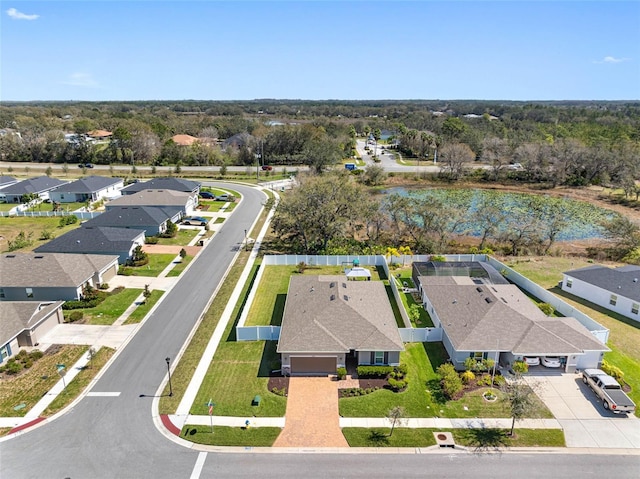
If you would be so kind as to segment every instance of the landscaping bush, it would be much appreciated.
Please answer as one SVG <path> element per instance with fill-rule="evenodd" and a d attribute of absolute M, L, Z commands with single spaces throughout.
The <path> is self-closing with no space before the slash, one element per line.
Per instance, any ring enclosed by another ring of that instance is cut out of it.
<path fill-rule="evenodd" d="M 338 368 L 337 369 L 337 374 L 338 380 L 343 380 L 346 378 L 347 372 L 346 368 L 342 367 Z"/>
<path fill-rule="evenodd" d="M 506 380 L 504 376 L 500 375 L 496 375 L 494 378 L 494 385 L 500 387 L 506 384 Z"/>
<path fill-rule="evenodd" d="M 396 371 L 404 376 L 408 373 L 408 368 L 406 364 L 404 363 L 402 363 L 395 367 L 395 369 Z"/>
<path fill-rule="evenodd" d="M 98 286 L 99 289 L 102 290 L 107 290 L 109 288 L 109 284 L 107 283 L 100 283 Z"/>
<path fill-rule="evenodd" d="M 515 373 L 518 374 L 523 374 L 527 373 L 529 368 L 528 364 L 524 361 L 520 361 L 516 360 L 518 361 L 514 361 L 512 368 Z"/>
<path fill-rule="evenodd" d="M 477 385 L 482 386 L 490 386 L 491 384 L 491 376 L 487 374 L 483 374 L 477 381 Z"/>
<path fill-rule="evenodd" d="M 402 379 L 395 379 L 391 377 L 388 380 L 389 385 L 394 392 L 398 392 L 405 389 L 407 386 L 407 381 L 406 381 Z"/>
<path fill-rule="evenodd" d="M 279 388 L 276 387 L 272 388 L 271 392 L 279 396 L 283 396 L 282 397 L 286 396 L 286 389 L 285 387 Z"/>
<path fill-rule="evenodd" d="M 618 381 L 624 381 L 624 374 L 621 369 L 617 367 L 610 364 L 603 360 L 601 367 L 602 371 L 611 376 Z"/>
<path fill-rule="evenodd" d="M 547 303 L 540 303 L 539 305 L 538 303 L 538 308 L 547 316 L 551 316 L 554 314 L 555 310 L 553 306 L 551 304 Z"/>
<path fill-rule="evenodd" d="M 367 389 L 359 388 L 347 388 L 339 389 L 339 397 L 352 397 L 363 396 L 374 392 L 380 388 L 375 387 L 373 388 L 365 388 Z"/>
<path fill-rule="evenodd" d="M 22 369 L 22 364 L 18 362 L 13 358 L 12 358 L 8 360 L 6 365 L 4 369 L 5 373 L 9 375 L 14 375 L 21 371 Z"/>
<path fill-rule="evenodd" d="M 83 319 L 83 314 L 85 314 L 81 311 L 73 311 L 67 316 L 68 322 L 74 322 L 79 321 Z"/>
<path fill-rule="evenodd" d="M 153 245 L 158 244 L 159 240 L 160 239 L 156 236 L 150 236 L 145 238 L 145 243 L 148 244 Z"/>
<path fill-rule="evenodd" d="M 465 384 L 469 384 L 471 382 L 475 380 L 475 375 L 472 371 L 466 370 L 468 371 L 464 371 L 461 375 L 462 382 Z"/>
<path fill-rule="evenodd" d="M 437 372 L 441 379 L 440 381 L 444 394 L 450 399 L 452 399 L 463 390 L 462 380 L 452 364 L 446 363 L 441 365 L 437 368 Z"/>
<path fill-rule="evenodd" d="M 81 309 L 91 308 L 95 307 L 100 304 L 103 300 L 103 298 L 96 298 L 88 300 L 80 300 L 68 301 L 63 304 L 62 309 L 66 310 Z"/>
<path fill-rule="evenodd" d="M 36 361 L 42 357 L 43 357 L 44 353 L 42 351 L 35 349 L 36 350 L 32 350 L 29 354 L 29 357 L 34 361 Z"/>
<path fill-rule="evenodd" d="M 74 215 L 72 215 L 62 216 L 59 222 L 59 227 L 61 228 L 65 226 L 74 224 L 78 222 L 78 218 Z"/>
<path fill-rule="evenodd" d="M 395 370 L 392 366 L 358 366 L 357 373 L 359 378 L 385 378 Z"/>

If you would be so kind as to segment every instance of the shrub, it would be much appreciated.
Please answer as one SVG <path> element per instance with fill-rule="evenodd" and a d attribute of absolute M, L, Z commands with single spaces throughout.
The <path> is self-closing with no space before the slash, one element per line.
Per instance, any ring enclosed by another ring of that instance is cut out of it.
<path fill-rule="evenodd" d="M 85 314 L 81 311 L 72 311 L 68 316 L 68 321 L 71 322 L 75 322 L 83 319 L 83 314 Z"/>
<path fill-rule="evenodd" d="M 395 370 L 403 376 L 405 377 L 408 372 L 408 368 L 406 364 L 404 363 L 402 363 L 395 367 Z"/>
<path fill-rule="evenodd" d="M 551 316 L 554 314 L 555 310 L 553 306 L 548 303 L 540 303 L 539 305 L 538 303 L 538 308 L 547 316 Z"/>
<path fill-rule="evenodd" d="M 302 273 L 304 272 L 307 267 L 307 264 L 303 261 L 301 261 L 296 267 L 296 272 L 301 274 Z"/>
<path fill-rule="evenodd" d="M 386 378 L 395 369 L 391 366 L 358 366 L 357 373 L 359 378 Z"/>
<path fill-rule="evenodd" d="M 279 388 L 276 387 L 272 388 L 271 392 L 279 396 L 283 396 L 282 397 L 286 396 L 286 389 L 285 387 Z"/>
<path fill-rule="evenodd" d="M 624 381 L 624 374 L 621 369 L 615 366 L 610 364 L 606 361 L 603 360 L 601 367 L 602 371 L 611 376 L 615 379 L 619 381 Z"/>
<path fill-rule="evenodd" d="M 464 371 L 461 375 L 462 382 L 465 384 L 469 384 L 471 382 L 475 380 L 475 375 L 472 371 L 466 370 L 468 371 Z"/>
<path fill-rule="evenodd" d="M 29 353 L 29 357 L 34 361 L 35 361 L 43 357 L 44 353 L 42 351 L 35 349 L 37 350 L 33 350 Z"/>
<path fill-rule="evenodd" d="M 98 286 L 99 289 L 101 290 L 105 290 L 109 289 L 109 284 L 107 283 L 100 283 Z"/>
<path fill-rule="evenodd" d="M 43 230 L 40 235 L 40 240 L 50 240 L 54 238 L 55 237 L 53 233 L 49 230 Z"/>
<path fill-rule="evenodd" d="M 158 243 L 159 242 L 159 238 L 156 236 L 150 236 L 145 238 L 145 243 L 148 244 L 153 245 Z"/>
<path fill-rule="evenodd" d="M 480 386 L 490 386 L 491 384 L 491 376 L 487 374 L 484 374 L 478 379 L 477 384 Z"/>
<path fill-rule="evenodd" d="M 339 380 L 343 380 L 346 378 L 347 372 L 346 368 L 342 367 L 338 368 L 337 369 L 337 376 Z"/>
<path fill-rule="evenodd" d="M 518 361 L 514 361 L 512 368 L 515 373 L 519 374 L 523 374 L 528 372 L 529 367 L 527 363 L 526 362 L 517 360 Z"/>
<path fill-rule="evenodd" d="M 78 218 L 74 215 L 68 215 L 60 218 L 59 225 L 60 229 L 61 228 L 65 226 L 74 224 L 78 222 Z"/>
<path fill-rule="evenodd" d="M 440 383 L 446 396 L 451 399 L 455 397 L 463 388 L 462 380 L 452 364 L 446 363 L 441 365 L 437 368 L 437 372 L 441 379 Z"/>
<path fill-rule="evenodd" d="M 5 373 L 9 375 L 14 375 L 21 371 L 22 367 L 21 363 L 14 361 L 8 360 L 7 364 L 5 367 Z"/>
<path fill-rule="evenodd" d="M 407 381 L 400 379 L 397 380 L 393 378 L 389 378 L 388 381 L 389 385 L 393 391 L 397 392 L 406 388 L 407 386 Z"/>
<path fill-rule="evenodd" d="M 500 375 L 496 375 L 494 378 L 494 384 L 499 387 L 500 387 L 506 384 L 506 380 L 504 376 Z"/>

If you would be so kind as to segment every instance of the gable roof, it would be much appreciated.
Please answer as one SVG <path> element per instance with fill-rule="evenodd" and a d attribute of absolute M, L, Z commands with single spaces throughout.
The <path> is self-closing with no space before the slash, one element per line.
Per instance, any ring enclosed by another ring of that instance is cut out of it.
<path fill-rule="evenodd" d="M 122 182 L 122 178 L 116 178 L 97 176 L 88 176 L 59 187 L 55 188 L 56 191 L 62 191 L 72 193 L 92 193 L 104 189 Z"/>
<path fill-rule="evenodd" d="M 114 133 L 105 130 L 97 129 L 98 130 L 94 130 L 87 132 L 87 135 L 94 138 L 102 138 L 110 136 Z"/>
<path fill-rule="evenodd" d="M 107 227 L 100 226 L 96 227 L 87 226 L 75 229 L 50 241 L 34 250 L 35 252 L 52 253 L 72 253 L 79 252 L 99 254 L 117 254 L 131 249 L 134 241 L 144 235 L 144 231 L 135 229 Z"/>
<path fill-rule="evenodd" d="M 12 184 L 17 183 L 17 179 L 11 176 L 0 175 L 0 189 L 2 189 Z"/>
<path fill-rule="evenodd" d="M 59 308 L 65 301 L 48 302 L 20 301 L 7 301 L 5 302 L 0 302 L 0 346 L 3 346 L 17 336 L 26 329 L 30 329 L 36 326 Z"/>
<path fill-rule="evenodd" d="M 189 146 L 198 141 L 198 138 L 185 134 L 177 134 L 172 137 L 171 140 L 178 145 L 185 146 Z"/>
<path fill-rule="evenodd" d="M 564 272 L 565 275 L 595 286 L 615 294 L 640 302 L 640 266 L 628 265 L 616 268 L 610 268 L 599 265 L 595 265 Z"/>
<path fill-rule="evenodd" d="M 123 206 L 112 208 L 89 220 L 82 225 L 83 228 L 90 227 L 106 226 L 111 227 L 137 227 L 144 229 L 150 226 L 159 226 L 175 215 L 175 209 L 169 209 L 161 207 L 139 206 Z"/>
<path fill-rule="evenodd" d="M 32 253 L 5 253 L 0 256 L 0 276 L 3 287 L 76 287 L 82 285 L 98 271 L 102 271 L 113 263 L 117 263 L 118 257 L 113 255 L 86 254 Z"/>
<path fill-rule="evenodd" d="M 197 192 L 202 183 L 173 177 L 159 177 L 161 178 L 156 178 L 143 182 L 133 183 L 122 189 L 122 194 L 128 194 L 140 192 L 145 190 L 156 189 L 170 190 L 184 192 Z"/>
<path fill-rule="evenodd" d="M 403 351 L 404 347 L 396 323 L 383 283 L 378 281 L 357 282 L 348 280 L 343 276 L 293 276 L 290 280 L 277 352 L 347 352 L 351 350 L 362 351 Z"/>
<path fill-rule="evenodd" d="M 168 207 L 175 206 L 184 208 L 192 197 L 192 193 L 185 192 L 166 189 L 148 189 L 132 194 L 124 195 L 116 199 L 109 202 L 106 206 L 107 210 L 117 206 L 149 206 Z"/>
<path fill-rule="evenodd" d="M 545 355 L 578 353 L 588 350 L 608 351 L 608 348 L 593 337 L 589 331 L 574 318 L 549 318 L 513 284 L 474 284 L 469 277 L 432 277 L 420 277 L 420 282 L 454 348 L 458 351 L 485 351 L 490 350 L 511 351 L 517 354 Z"/>
<path fill-rule="evenodd" d="M 22 195 L 32 193 L 40 193 L 48 191 L 56 187 L 66 184 L 68 182 L 45 176 L 33 178 L 24 180 L 8 186 L 2 190 L 2 193 L 6 195 Z"/>

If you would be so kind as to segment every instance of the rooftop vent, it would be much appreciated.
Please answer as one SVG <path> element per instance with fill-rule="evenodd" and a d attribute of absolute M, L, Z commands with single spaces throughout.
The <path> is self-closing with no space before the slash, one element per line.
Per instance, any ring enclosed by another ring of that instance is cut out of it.
<path fill-rule="evenodd" d="M 34 256 L 34 259 L 43 259 L 43 256 L 41 255 L 36 255 L 38 256 Z"/>
<path fill-rule="evenodd" d="M 638 281 L 638 278 L 634 278 L 633 281 L 635 283 L 639 282 Z"/>
<path fill-rule="evenodd" d="M 330 300 L 333 301 L 336 299 L 336 296 L 332 294 L 330 297 Z"/>
<path fill-rule="evenodd" d="M 489 297 L 486 297 L 484 298 L 486 302 L 490 304 L 491 303 L 494 301 Z"/>
<path fill-rule="evenodd" d="M 476 287 L 476 290 L 480 293 L 484 292 L 483 291 L 481 287 Z"/>
<path fill-rule="evenodd" d="M 329 286 L 331 288 L 332 288 L 336 287 L 336 283 L 335 282 L 331 282 Z"/>

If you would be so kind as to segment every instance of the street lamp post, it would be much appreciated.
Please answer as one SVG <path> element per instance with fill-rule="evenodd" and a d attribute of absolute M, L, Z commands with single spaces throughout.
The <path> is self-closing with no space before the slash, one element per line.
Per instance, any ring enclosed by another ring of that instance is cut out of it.
<path fill-rule="evenodd" d="M 170 398 L 173 395 L 172 390 L 171 376 L 170 365 L 170 359 L 169 357 L 165 358 L 165 359 L 167 366 L 169 382 L 170 391 L 169 394 Z"/>
<path fill-rule="evenodd" d="M 245 228 L 244 233 L 245 249 L 246 252 L 248 248 L 248 240 L 247 235 L 247 231 Z"/>

